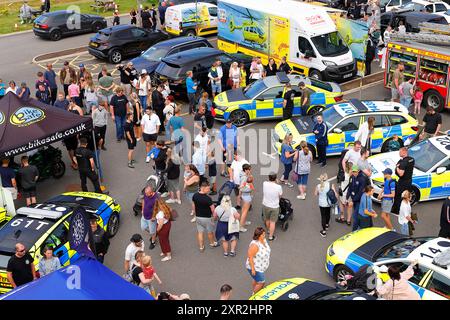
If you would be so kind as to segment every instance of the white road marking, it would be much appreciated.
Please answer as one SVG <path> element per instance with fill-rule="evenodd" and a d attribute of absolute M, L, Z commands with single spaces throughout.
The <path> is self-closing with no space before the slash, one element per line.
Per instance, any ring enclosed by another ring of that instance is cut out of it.
<path fill-rule="evenodd" d="M 276 157 L 277 153 L 267 154 L 269 153 L 263 152 L 262 151 L 262 155 L 269 157 L 275 160 L 276 160 Z"/>

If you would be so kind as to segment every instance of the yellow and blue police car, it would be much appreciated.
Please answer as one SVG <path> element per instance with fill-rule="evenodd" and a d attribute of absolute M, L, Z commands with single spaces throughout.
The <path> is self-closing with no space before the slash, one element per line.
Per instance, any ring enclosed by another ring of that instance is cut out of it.
<path fill-rule="evenodd" d="M 450 196 L 450 136 L 439 136 L 430 138 L 411 145 L 408 149 L 409 156 L 413 157 L 415 161 L 412 182 L 412 203 L 445 198 Z M 372 182 L 374 186 L 374 201 L 383 188 L 384 182 L 384 176 L 382 172 L 385 168 L 390 168 L 394 173 L 397 162 L 401 159 L 399 153 L 395 151 L 372 156 L 368 160 L 372 168 Z"/>
<path fill-rule="evenodd" d="M 337 240 L 328 248 L 325 267 L 328 274 L 339 282 L 345 280 L 347 275 L 353 275 L 364 265 L 371 266 L 381 280 L 386 281 L 390 278 L 387 274 L 388 267 L 395 265 L 404 271 L 414 260 L 419 262 L 415 269 L 415 274 L 409 281 L 412 286 L 419 294 L 422 299 L 430 300 L 450 299 L 450 259 L 443 265 L 436 260 L 443 254 L 448 255 L 450 247 L 450 240 L 445 238 L 436 238 L 430 237 L 414 238 L 397 233 L 384 228 L 366 228 L 346 235 Z"/>
<path fill-rule="evenodd" d="M 356 99 L 351 99 L 350 101 L 336 104 L 326 109 L 322 112 L 322 116 L 328 128 L 328 145 L 326 149 L 327 156 L 334 155 L 339 155 L 345 149 L 349 148 L 355 141 L 355 136 L 361 124 L 365 122 L 370 117 L 375 117 L 371 148 L 373 152 L 382 152 L 387 149 L 388 139 L 397 134 L 399 138 L 405 140 L 416 135 L 418 128 L 418 124 L 417 120 L 410 116 L 407 109 L 402 105 L 396 102 L 378 101 L 360 101 Z M 277 124 L 272 135 L 272 143 L 273 149 L 280 154 L 283 138 L 290 132 L 293 136 L 293 147 L 297 147 L 301 141 L 306 141 L 313 155 L 317 155 L 315 136 L 313 132 L 313 128 L 316 122 L 316 115 L 288 119 Z"/>
<path fill-rule="evenodd" d="M 274 76 L 270 76 L 256 81 L 247 87 L 229 90 L 221 93 L 215 97 L 214 101 L 215 107 L 215 118 L 221 122 L 230 118 L 235 126 L 242 126 L 246 124 L 250 121 L 282 118 L 284 94 L 286 90 L 285 84 L 290 82 L 292 86 L 292 90 L 296 91 L 294 103 L 293 115 L 301 115 L 301 93 L 299 87 L 299 82 L 304 82 L 310 93 L 310 106 L 307 111 L 307 114 L 314 114 L 319 112 L 328 106 L 342 100 L 343 95 L 340 87 L 335 83 L 316 80 L 299 75 L 287 75 L 283 73 Z"/>
<path fill-rule="evenodd" d="M 43 203 L 25 207 L 19 208 L 16 215 L 0 229 L 0 295 L 13 289 L 7 280 L 6 269 L 10 257 L 15 254 L 15 245 L 19 242 L 23 243 L 33 258 L 37 270 L 38 263 L 43 254 L 42 250 L 47 246 L 53 247 L 55 256 L 59 258 L 62 266 L 66 266 L 79 259 L 79 254 L 70 248 L 68 236 L 70 219 L 74 209 L 79 206 L 83 207 L 87 213 L 94 215 L 97 219 L 98 225 L 106 231 L 111 237 L 117 234 L 119 226 L 121 206 L 115 202 L 113 198 L 107 195 L 88 192 L 70 192 L 55 197 Z"/>
<path fill-rule="evenodd" d="M 249 298 L 249 300 L 261 300 L 265 301 L 276 300 L 374 300 L 375 298 L 361 291 L 358 291 L 333 288 L 320 283 L 303 278 L 289 278 L 291 279 L 286 279 L 275 282 L 265 287 Z"/>

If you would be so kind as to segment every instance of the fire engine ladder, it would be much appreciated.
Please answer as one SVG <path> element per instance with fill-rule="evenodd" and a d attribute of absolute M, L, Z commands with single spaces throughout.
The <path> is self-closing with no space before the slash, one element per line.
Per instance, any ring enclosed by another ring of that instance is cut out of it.
<path fill-rule="evenodd" d="M 419 23 L 419 27 L 421 31 L 429 33 L 439 34 L 446 35 L 450 35 L 450 25 L 439 24 L 426 22 L 422 22 L 424 23 Z"/>
<path fill-rule="evenodd" d="M 445 45 L 450 45 L 450 38 L 448 35 L 422 32 L 418 33 L 401 33 L 395 32 L 391 34 L 391 39 L 394 40 L 406 41 L 407 40 L 422 43 L 428 44 Z"/>

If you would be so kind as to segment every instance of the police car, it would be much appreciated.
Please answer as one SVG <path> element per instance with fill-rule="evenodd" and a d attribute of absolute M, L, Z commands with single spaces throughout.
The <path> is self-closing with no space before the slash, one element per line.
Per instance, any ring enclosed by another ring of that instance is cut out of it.
<path fill-rule="evenodd" d="M 278 75 L 266 77 L 255 82 L 245 88 L 234 89 L 223 92 L 216 96 L 214 100 L 215 108 L 215 118 L 220 121 L 224 121 L 230 117 L 234 125 L 238 126 L 242 126 L 248 123 L 249 121 L 282 118 L 284 94 L 286 90 L 285 84 L 290 82 L 292 86 L 292 90 L 296 91 L 294 103 L 293 115 L 301 115 L 301 95 L 299 87 L 299 82 L 304 82 L 307 88 L 310 92 L 310 105 L 307 114 L 314 114 L 322 111 L 325 107 L 342 100 L 342 92 L 340 88 L 337 84 L 330 82 L 325 82 L 298 75 L 287 75 L 284 73 L 278 73 Z"/>
<path fill-rule="evenodd" d="M 57 196 L 41 204 L 36 204 L 29 207 L 18 208 L 16 215 L 0 229 L 0 294 L 10 291 L 12 287 L 7 280 L 6 269 L 10 257 L 15 254 L 15 245 L 19 242 L 23 243 L 33 258 L 37 269 L 38 263 L 43 254 L 42 250 L 47 246 L 54 248 L 54 253 L 59 259 L 62 266 L 67 266 L 79 258 L 78 252 L 70 249 L 68 236 L 69 232 L 69 224 L 74 208 L 81 205 L 89 213 L 97 217 L 98 225 L 113 236 L 118 232 L 121 207 L 108 195 L 85 192 L 71 192 Z"/>
<path fill-rule="evenodd" d="M 317 282 L 302 278 L 292 278 L 290 279 L 286 279 L 275 282 L 265 287 L 253 295 L 249 300 L 261 300 L 265 301 L 276 300 L 374 300 L 375 298 L 363 292 L 350 290 L 338 289 L 327 286 Z"/>
<path fill-rule="evenodd" d="M 407 153 L 415 160 L 412 183 L 412 203 L 430 200 L 441 199 L 450 196 L 450 136 L 439 136 L 424 140 L 410 146 Z M 382 171 L 386 168 L 390 168 L 394 173 L 397 162 L 401 159 L 397 151 L 380 154 L 370 157 L 368 160 L 372 168 L 372 180 L 374 187 L 374 200 L 383 189 L 384 179 Z"/>
<path fill-rule="evenodd" d="M 337 240 L 328 248 L 325 267 L 328 274 L 339 282 L 345 280 L 347 275 L 354 275 L 362 265 L 371 265 L 382 281 L 387 281 L 389 277 L 386 270 L 393 265 L 400 267 L 401 271 L 405 270 L 412 262 L 418 260 L 418 264 L 415 268 L 415 275 L 409 280 L 414 289 L 418 292 L 421 298 L 427 300 L 433 300 L 450 299 L 450 259 L 442 264 L 441 259 L 443 255 L 448 256 L 450 247 L 450 239 L 429 237 L 417 238 L 412 238 L 389 230 L 385 228 L 366 228 L 346 235 Z"/>
<path fill-rule="evenodd" d="M 400 138 L 405 140 L 416 135 L 418 128 L 418 124 L 417 120 L 410 116 L 407 109 L 399 103 L 382 101 L 360 101 L 356 99 L 351 99 L 350 101 L 336 104 L 323 111 L 322 114 L 324 121 L 328 127 L 328 145 L 326 149 L 327 156 L 334 155 L 338 155 L 345 149 L 349 148 L 355 142 L 355 136 L 361 124 L 365 122 L 371 116 L 375 118 L 374 127 L 374 132 L 372 136 L 372 152 L 382 152 L 387 149 L 388 139 L 397 134 Z M 306 141 L 314 156 L 316 156 L 316 145 L 315 136 L 312 132 L 315 124 L 317 115 L 294 118 L 280 122 L 275 127 L 272 137 L 272 145 L 275 151 L 280 153 L 283 139 L 287 133 L 293 134 L 293 147 L 297 147 L 301 141 Z"/>

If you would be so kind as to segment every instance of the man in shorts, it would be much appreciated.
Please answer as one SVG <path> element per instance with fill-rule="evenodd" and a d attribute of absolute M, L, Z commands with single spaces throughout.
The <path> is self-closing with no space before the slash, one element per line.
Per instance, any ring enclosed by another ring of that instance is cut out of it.
<path fill-rule="evenodd" d="M 263 184 L 263 199 L 262 206 L 263 218 L 265 222 L 266 227 L 269 231 L 269 236 L 268 240 L 271 241 L 275 240 L 275 236 L 274 236 L 276 221 L 277 223 L 280 210 L 279 202 L 282 195 L 282 186 L 276 183 L 277 178 L 277 174 L 272 172 L 269 176 L 269 181 L 265 181 Z"/>
<path fill-rule="evenodd" d="M 28 156 L 22 156 L 21 161 L 22 166 L 18 171 L 21 182 L 22 189 L 22 194 L 26 201 L 26 205 L 29 206 L 36 203 L 36 183 L 39 178 L 39 172 L 36 166 L 29 164 L 29 160 Z"/>
<path fill-rule="evenodd" d="M 210 247 L 214 248 L 219 246 L 218 242 L 215 239 L 215 231 L 216 227 L 213 218 L 213 214 L 215 207 L 212 200 L 208 195 L 210 188 L 209 182 L 205 180 L 201 183 L 199 192 L 195 193 L 192 199 L 195 207 L 195 211 L 197 230 L 197 238 L 200 252 L 203 252 L 205 248 L 204 243 L 204 233 L 207 232 Z"/>
<path fill-rule="evenodd" d="M 404 72 L 403 74 L 404 68 L 404 64 L 400 62 L 401 63 L 398 63 L 397 67 L 393 74 L 392 78 L 391 89 L 391 93 L 392 97 L 391 101 L 398 102 L 400 101 L 399 87 L 404 81 Z"/>
<path fill-rule="evenodd" d="M 234 183 L 234 188 L 235 194 L 237 198 L 236 203 L 236 207 L 234 207 L 238 210 L 241 209 L 241 196 L 239 188 L 241 184 L 241 176 L 244 172 L 243 169 L 243 165 L 245 164 L 249 164 L 248 161 L 243 158 L 239 150 L 235 150 L 234 155 L 234 159 L 233 161 L 229 167 L 229 173 L 230 181 Z"/>
<path fill-rule="evenodd" d="M 159 128 L 161 124 L 159 117 L 155 114 L 151 108 L 147 108 L 143 117 L 142 116 L 141 125 L 143 134 L 143 138 L 145 143 L 146 149 L 146 163 L 150 163 L 150 158 L 149 154 L 150 150 L 154 147 L 158 137 Z"/>

